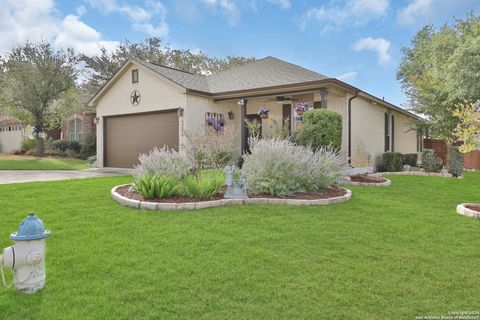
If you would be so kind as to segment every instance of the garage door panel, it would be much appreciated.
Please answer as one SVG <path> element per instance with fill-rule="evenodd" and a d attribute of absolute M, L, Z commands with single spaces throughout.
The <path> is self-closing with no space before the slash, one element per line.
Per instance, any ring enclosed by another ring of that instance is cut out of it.
<path fill-rule="evenodd" d="M 139 154 L 148 152 L 156 146 L 161 148 L 164 144 L 174 149 L 178 149 L 178 119 L 176 111 L 168 112 L 134 115 L 122 116 L 106 118 L 105 126 L 106 124 L 105 132 L 106 136 L 105 141 L 106 166 L 113 167 L 131 167 L 138 163 L 138 158 Z"/>

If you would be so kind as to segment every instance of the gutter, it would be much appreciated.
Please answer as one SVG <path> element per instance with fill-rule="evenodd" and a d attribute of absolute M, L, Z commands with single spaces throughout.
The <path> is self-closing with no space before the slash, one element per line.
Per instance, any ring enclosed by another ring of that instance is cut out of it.
<path fill-rule="evenodd" d="M 354 96 L 350 97 L 348 100 L 348 163 L 350 166 L 351 162 L 351 145 L 352 147 L 351 138 L 352 134 L 351 125 L 352 124 L 351 117 L 351 106 L 352 100 L 356 99 L 358 96 L 359 92 L 356 92 Z"/>

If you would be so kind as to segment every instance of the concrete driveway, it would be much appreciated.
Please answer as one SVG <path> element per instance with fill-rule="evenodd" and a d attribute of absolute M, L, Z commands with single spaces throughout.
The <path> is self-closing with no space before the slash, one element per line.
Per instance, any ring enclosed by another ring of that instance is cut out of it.
<path fill-rule="evenodd" d="M 133 169 L 115 168 L 91 168 L 93 169 L 79 170 L 0 170 L 0 184 L 7 184 L 31 182 L 63 180 L 72 179 L 115 176 L 133 175 Z"/>

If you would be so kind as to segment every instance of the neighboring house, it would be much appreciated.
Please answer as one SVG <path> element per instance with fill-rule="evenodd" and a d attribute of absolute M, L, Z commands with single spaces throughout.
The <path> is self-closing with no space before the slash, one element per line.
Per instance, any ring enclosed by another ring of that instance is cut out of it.
<path fill-rule="evenodd" d="M 18 119 L 10 117 L 4 112 L 0 111 L 0 153 L 6 153 L 20 149 L 23 140 L 25 136 L 25 129 L 22 123 Z"/>
<path fill-rule="evenodd" d="M 281 123 L 284 118 L 290 119 L 290 128 L 293 132 L 302 123 L 295 115 L 294 108 L 297 103 L 304 102 L 315 108 L 332 109 L 343 116 L 343 130 L 341 152 L 357 172 L 374 171 L 385 151 L 396 151 L 404 153 L 415 153 L 421 150 L 421 138 L 417 134 L 414 123 L 419 117 L 409 112 L 337 79 L 327 77 L 293 64 L 271 57 L 262 59 L 209 76 L 197 75 L 167 67 L 130 59 L 120 69 L 114 76 L 92 99 L 89 105 L 97 109 L 97 162 L 99 166 L 118 167 L 130 167 L 136 163 L 139 154 L 147 152 L 155 146 L 167 145 L 184 151 L 188 143 L 184 132 L 203 134 L 209 131 L 208 118 L 223 118 L 225 130 L 230 129 L 238 134 L 238 148 L 245 150 L 247 138 L 243 118 L 256 118 L 257 110 L 262 107 L 270 109 L 270 117 Z M 269 136 L 271 120 L 262 120 L 262 136 Z"/>
<path fill-rule="evenodd" d="M 73 141 L 83 142 L 86 135 L 91 134 L 96 134 L 96 114 L 94 110 L 88 110 L 84 112 L 72 114 L 64 120 L 61 127 L 61 131 L 58 138 Z"/>

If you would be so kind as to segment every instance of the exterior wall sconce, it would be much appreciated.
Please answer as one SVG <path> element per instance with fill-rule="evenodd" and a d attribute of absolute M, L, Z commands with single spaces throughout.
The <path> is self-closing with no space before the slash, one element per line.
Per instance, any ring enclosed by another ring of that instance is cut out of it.
<path fill-rule="evenodd" d="M 184 109 L 182 108 L 178 108 L 177 112 L 177 116 L 179 117 L 183 117 L 184 113 Z"/>
<path fill-rule="evenodd" d="M 238 105 L 243 106 L 246 104 L 246 99 L 240 99 L 237 103 Z"/>
<path fill-rule="evenodd" d="M 229 120 L 233 120 L 234 119 L 234 115 L 233 111 L 229 111 L 228 114 L 228 116 Z"/>

